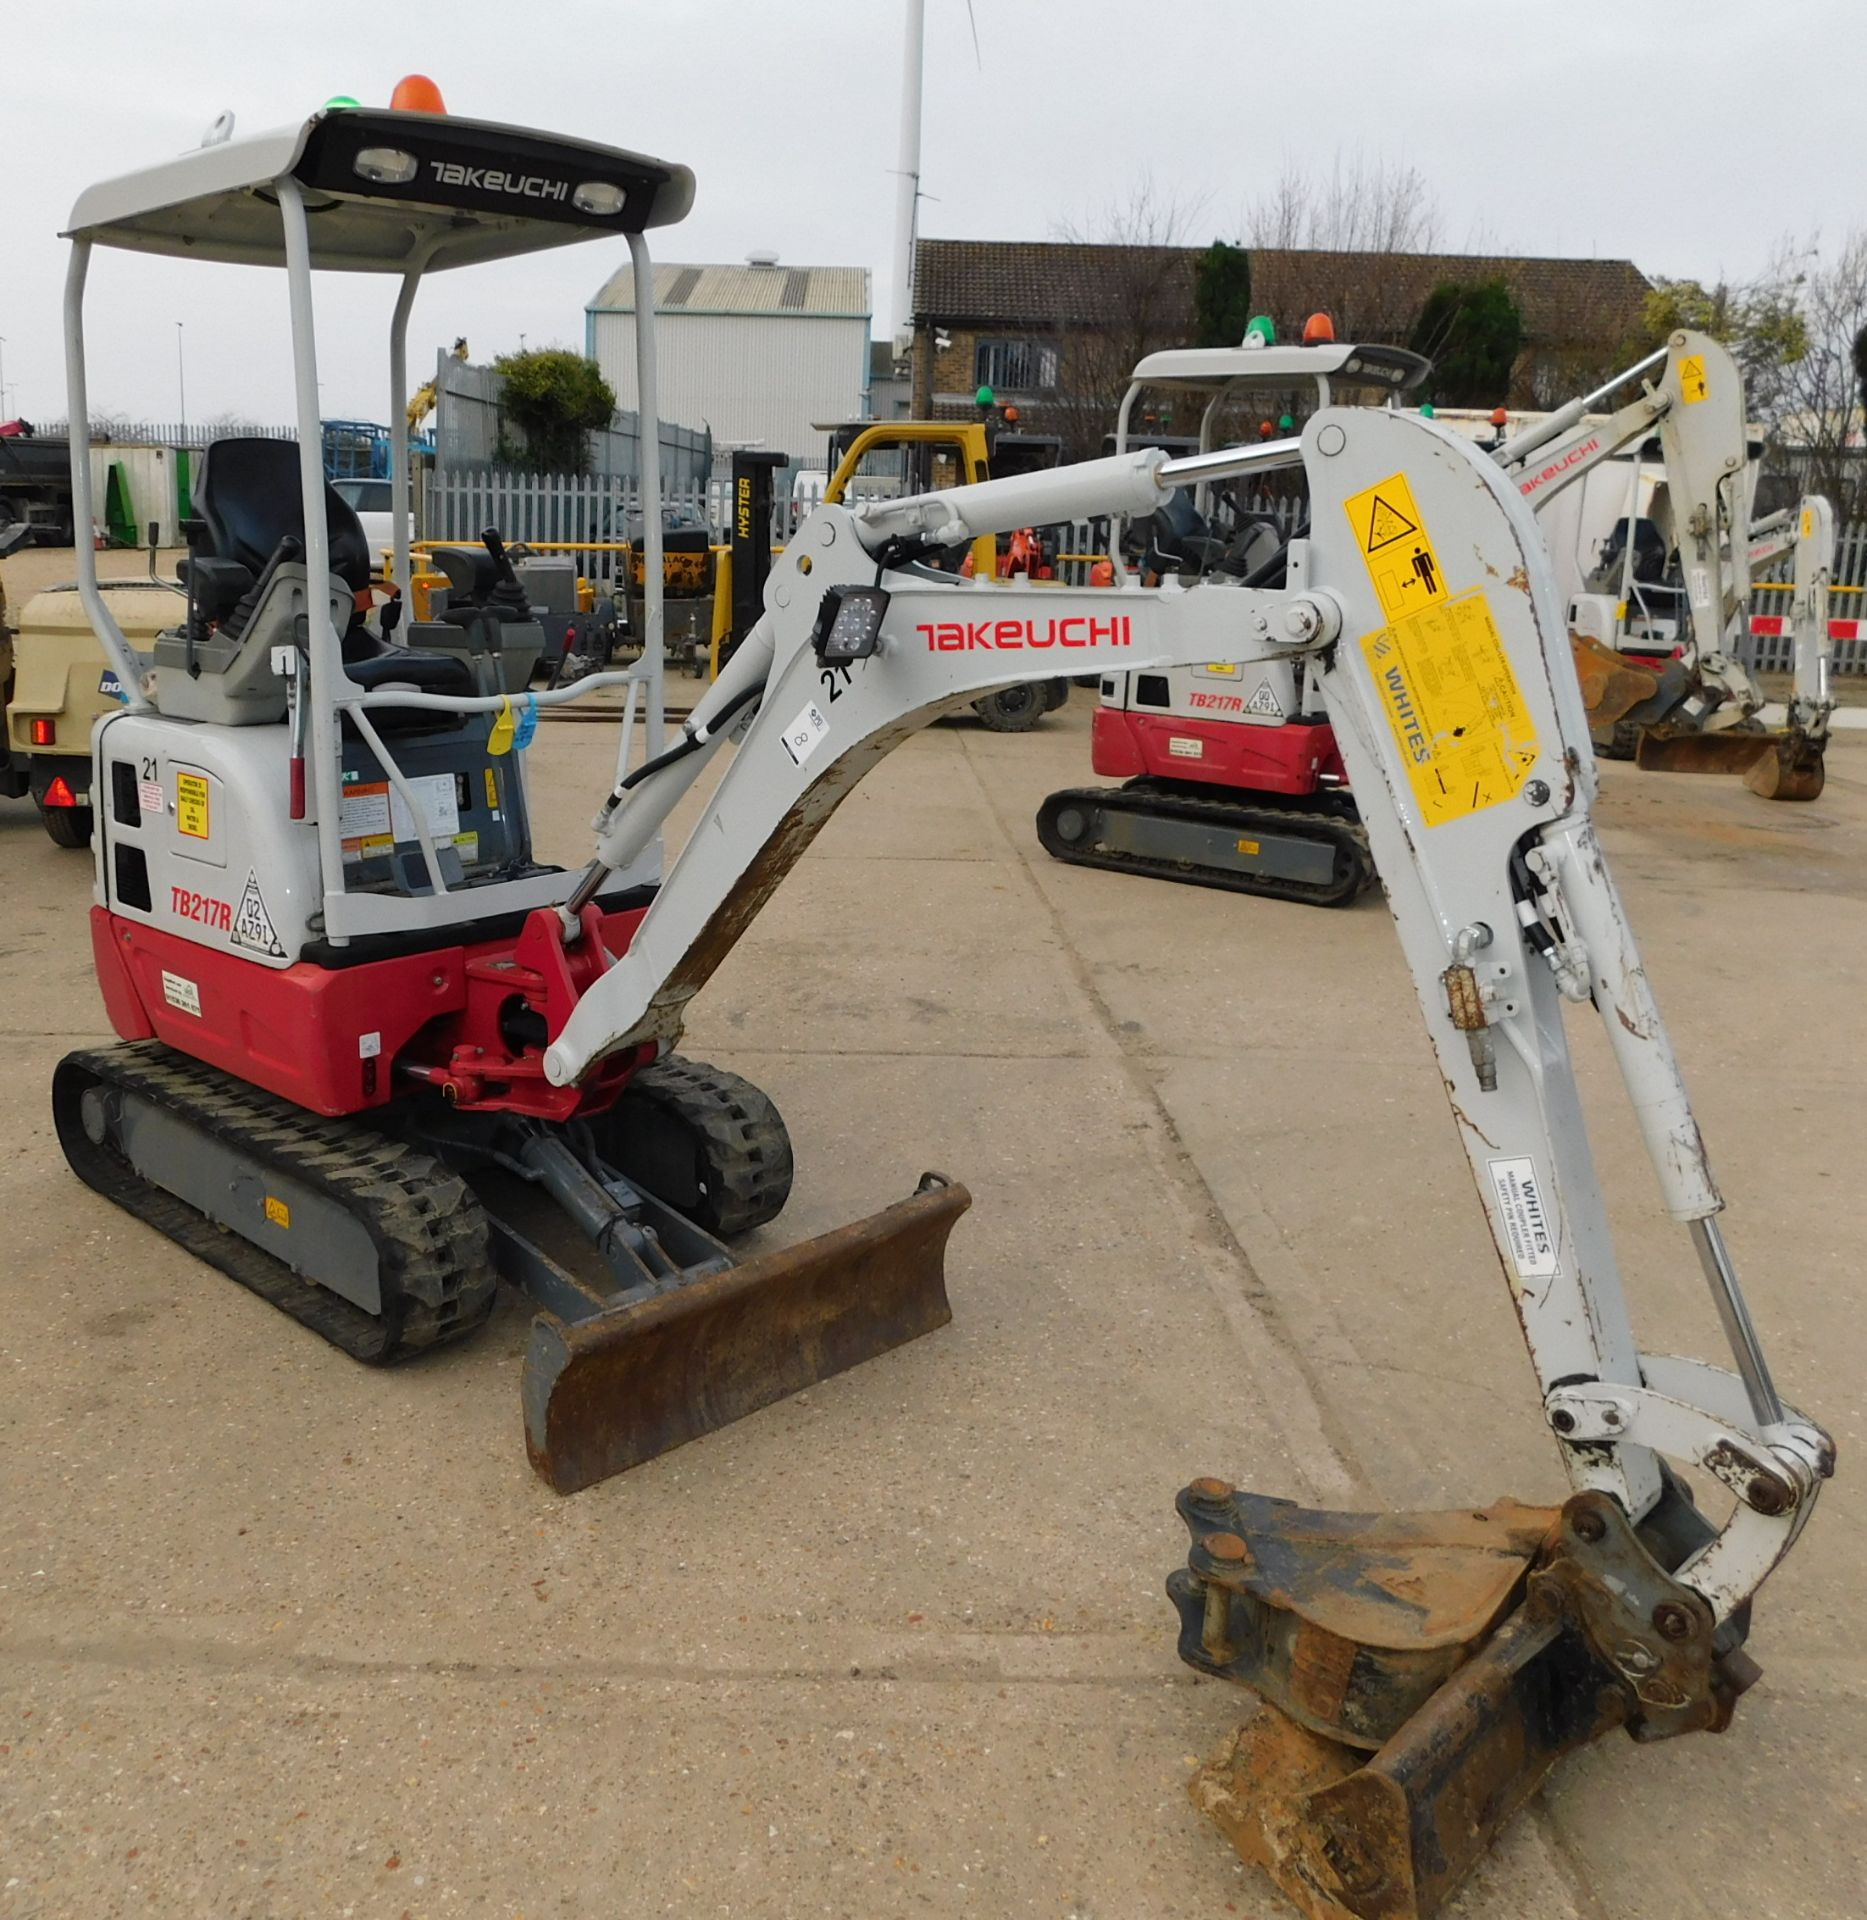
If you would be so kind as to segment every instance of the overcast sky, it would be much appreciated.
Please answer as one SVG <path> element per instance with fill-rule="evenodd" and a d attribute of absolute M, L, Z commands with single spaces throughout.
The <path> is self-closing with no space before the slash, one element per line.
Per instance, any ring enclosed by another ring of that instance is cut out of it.
<path fill-rule="evenodd" d="M 1438 194 L 1446 246 L 1492 241 L 1507 252 L 1628 256 L 1649 274 L 1741 277 L 1759 271 L 1780 231 L 1839 233 L 1867 219 L 1867 113 L 1860 96 L 1867 0 L 1176 0 L 973 0 L 982 59 L 976 62 L 965 0 L 928 0 L 922 235 L 1042 240 L 1152 177 L 1161 193 L 1205 207 L 1189 238 L 1236 237 L 1241 211 L 1291 157 L 1325 167 L 1338 147 L 1415 166 Z M 400 73 L 429 72 L 454 112 L 581 135 L 687 162 L 700 183 L 691 218 L 654 238 L 665 259 L 727 262 L 768 246 L 790 264 L 866 265 L 873 271 L 877 333 L 886 332 L 903 27 L 899 0 L 456 0 L 443 8 L 400 0 L 138 0 L 10 0 L 0 61 L 5 191 L 0 197 L 0 364 L 9 414 L 62 417 L 60 228 L 81 186 L 191 147 L 224 108 L 246 132 L 291 122 L 340 92 L 384 104 Z M 89 296 L 92 411 L 169 420 L 179 413 L 176 321 L 183 321 L 187 413 L 290 416 L 283 276 L 106 254 L 93 261 Z M 583 308 L 622 250 L 595 245 L 428 280 L 410 327 L 411 379 L 460 332 L 478 361 L 526 344 L 583 344 Z M 385 419 L 387 282 L 327 276 L 319 305 L 324 414 Z"/>

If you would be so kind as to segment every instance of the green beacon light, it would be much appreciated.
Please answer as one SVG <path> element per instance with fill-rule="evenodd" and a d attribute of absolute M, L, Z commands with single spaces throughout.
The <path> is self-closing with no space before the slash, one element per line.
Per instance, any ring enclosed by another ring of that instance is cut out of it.
<path fill-rule="evenodd" d="M 355 97 L 340 94 L 331 97 L 324 104 L 324 111 L 349 110 L 360 109 L 360 103 Z"/>
<path fill-rule="evenodd" d="M 1294 430 L 1295 424 L 1293 416 L 1287 412 L 1280 416 L 1278 423 L 1279 432 L 1287 435 Z"/>
<path fill-rule="evenodd" d="M 1275 327 L 1270 315 L 1261 314 L 1252 317 L 1247 326 L 1243 345 L 1268 347 L 1275 344 Z"/>
<path fill-rule="evenodd" d="M 982 409 L 992 407 L 995 403 L 995 395 L 993 389 L 988 385 L 982 384 L 977 390 L 975 397 L 975 404 Z"/>
<path fill-rule="evenodd" d="M 1436 418 L 1436 409 L 1430 401 L 1422 402 L 1418 410 L 1420 417 L 1427 419 Z"/>

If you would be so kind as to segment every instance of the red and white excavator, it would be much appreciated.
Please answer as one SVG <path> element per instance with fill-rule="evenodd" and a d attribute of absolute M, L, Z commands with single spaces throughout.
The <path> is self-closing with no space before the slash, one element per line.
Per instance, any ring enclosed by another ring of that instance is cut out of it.
<path fill-rule="evenodd" d="M 1092 727 L 1092 769 L 1125 784 L 1060 791 L 1047 799 L 1036 817 L 1039 840 L 1059 860 L 1328 906 L 1348 904 L 1370 883 L 1374 870 L 1312 670 L 1306 661 L 1268 660 L 1249 667 L 1217 659 L 1174 673 L 1112 673 L 1101 676 Z M 1260 320 L 1237 348 L 1171 349 L 1149 355 L 1134 368 L 1112 438 L 1114 452 L 1151 442 L 1137 420 L 1145 396 L 1165 390 L 1201 407 L 1195 451 L 1207 451 L 1238 409 L 1300 397 L 1310 407 L 1330 406 L 1340 394 L 1399 395 L 1420 385 L 1431 363 L 1404 348 L 1336 343 L 1325 315 L 1310 318 L 1302 345 L 1276 345 Z M 1220 484 L 1208 482 L 1134 523 L 1115 522 L 1109 560 L 1118 579 L 1132 561 L 1144 577 L 1272 585 L 1285 579 L 1293 542 L 1270 514 L 1219 496 Z"/>
<path fill-rule="evenodd" d="M 629 730 L 581 872 L 533 857 L 525 763 L 538 711 L 619 683 L 654 702 L 658 500 L 645 482 L 649 647 L 641 667 L 533 695 L 501 689 L 496 606 L 466 652 L 431 649 L 368 595 L 368 546 L 319 464 L 313 271 L 396 282 L 387 392 L 405 393 L 402 340 L 419 277 L 608 235 L 652 286 L 645 234 L 685 213 L 695 186 L 687 168 L 586 141 L 416 109 L 338 107 L 89 188 L 72 211 L 66 305 L 70 418 L 85 421 L 84 288 L 101 249 L 282 269 L 290 312 L 299 441 L 221 441 L 207 457 L 182 617 L 144 656 L 128 647 L 82 547 L 79 592 L 128 698 L 95 727 L 94 962 L 118 1043 L 66 1055 L 51 1087 L 60 1144 L 83 1181 L 350 1355 L 381 1364 L 473 1332 L 503 1279 L 537 1307 L 520 1390 L 532 1460 L 557 1488 L 577 1489 L 946 1321 L 943 1248 L 968 1196 L 939 1175 L 870 1220 L 738 1265 L 729 1241 L 783 1207 L 793 1167 L 782 1120 L 755 1087 L 678 1055 L 686 1007 L 861 776 L 929 721 L 1037 670 L 1152 676 L 1217 663 L 1307 686 L 1352 786 L 1531 1364 L 1526 1379 L 1573 1489 L 1562 1505 L 1383 1515 L 1317 1512 L 1201 1477 L 1178 1497 L 1192 1546 L 1169 1582 L 1184 1659 L 1270 1703 L 1195 1781 L 1197 1801 L 1311 1920 L 1426 1920 L 1559 1757 L 1618 1728 L 1643 1741 L 1723 1726 L 1757 1671 L 1745 1650 L 1758 1589 L 1801 1534 L 1835 1458 L 1829 1436 L 1778 1394 L 1716 1221 L 1723 1201 L 1592 818 L 1595 766 L 1547 556 L 1519 491 L 1485 453 L 1427 420 L 1377 408 L 1319 407 L 1298 437 L 1170 459 L 1160 450 L 811 514 L 770 570 L 760 615 L 677 735 L 629 768 Z M 1310 510 L 1273 586 L 1226 574 L 1105 590 L 957 577 L 927 557 L 1026 525 L 1158 513 L 1178 491 L 1301 471 Z M 1564 1012 L 1600 1020 L 1670 1212 L 1701 1267 L 1730 1352 L 1725 1366 L 1641 1348 L 1586 1136 Z M 660 830 L 678 800 L 723 757 L 678 858 L 663 870 Z M 637 324 L 644 440 L 655 438 L 653 306 Z M 406 506 L 397 504 L 395 581 L 408 586 Z M 834 937 L 886 944 L 888 926 L 864 920 Z M 74 452 L 74 493 L 88 517 L 89 462 Z M 1721 1498 L 1702 1512 L 1686 1472 Z"/>

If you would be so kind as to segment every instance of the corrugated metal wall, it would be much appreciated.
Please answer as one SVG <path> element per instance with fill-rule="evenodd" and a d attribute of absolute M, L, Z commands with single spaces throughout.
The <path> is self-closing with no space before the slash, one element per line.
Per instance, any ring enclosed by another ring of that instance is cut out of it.
<path fill-rule="evenodd" d="M 790 456 L 794 463 L 822 460 L 824 436 L 812 430 L 812 423 L 861 418 L 868 375 L 870 329 L 864 319 L 663 313 L 657 316 L 656 337 L 659 353 L 659 404 L 662 417 L 710 428 L 716 444 L 757 442 Z M 592 313 L 590 351 L 624 407 L 636 407 L 633 314 Z"/>

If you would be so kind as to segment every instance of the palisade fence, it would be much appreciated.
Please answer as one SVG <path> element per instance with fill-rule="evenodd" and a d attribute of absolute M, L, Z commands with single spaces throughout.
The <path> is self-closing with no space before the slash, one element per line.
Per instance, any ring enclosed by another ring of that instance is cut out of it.
<path fill-rule="evenodd" d="M 1832 621 L 1867 621 L 1867 520 L 1858 520 L 1838 530 L 1829 609 Z M 1786 556 L 1760 570 L 1753 584 L 1753 612 L 1764 615 L 1787 615 L 1791 607 L 1793 556 Z M 1744 664 L 1759 672 L 1789 672 L 1793 667 L 1793 638 L 1787 634 L 1775 636 L 1750 636 Z M 1836 640 L 1831 665 L 1835 674 L 1867 674 L 1867 640 Z"/>
<path fill-rule="evenodd" d="M 555 476 L 483 470 L 434 472 L 426 489 L 425 538 L 441 542 L 476 542 L 485 528 L 495 527 L 508 544 L 609 548 L 640 533 L 640 483 L 601 476 Z M 663 484 L 664 525 L 705 526 L 714 545 L 728 542 L 731 516 L 731 474 L 723 471 L 711 475 L 704 485 Z M 1095 562 L 1108 552 L 1109 520 L 1099 517 L 1049 529 L 1059 555 L 1055 576 L 1070 585 L 1088 585 Z M 770 537 L 774 550 L 783 548 L 796 519 L 787 468 L 775 473 Z M 579 571 L 605 591 L 614 589 L 620 557 L 614 550 L 578 553 Z M 1286 534 L 1302 502 L 1265 495 L 1246 500 L 1246 511 L 1271 516 Z"/>
<path fill-rule="evenodd" d="M 91 422 L 90 437 L 95 445 L 149 446 L 194 451 L 204 450 L 216 440 L 234 437 L 297 440 L 297 427 L 224 419 L 197 423 L 133 421 L 105 415 Z M 68 436 L 69 422 L 62 419 L 43 423 L 35 422 L 35 436 L 42 439 L 63 439 Z"/>

